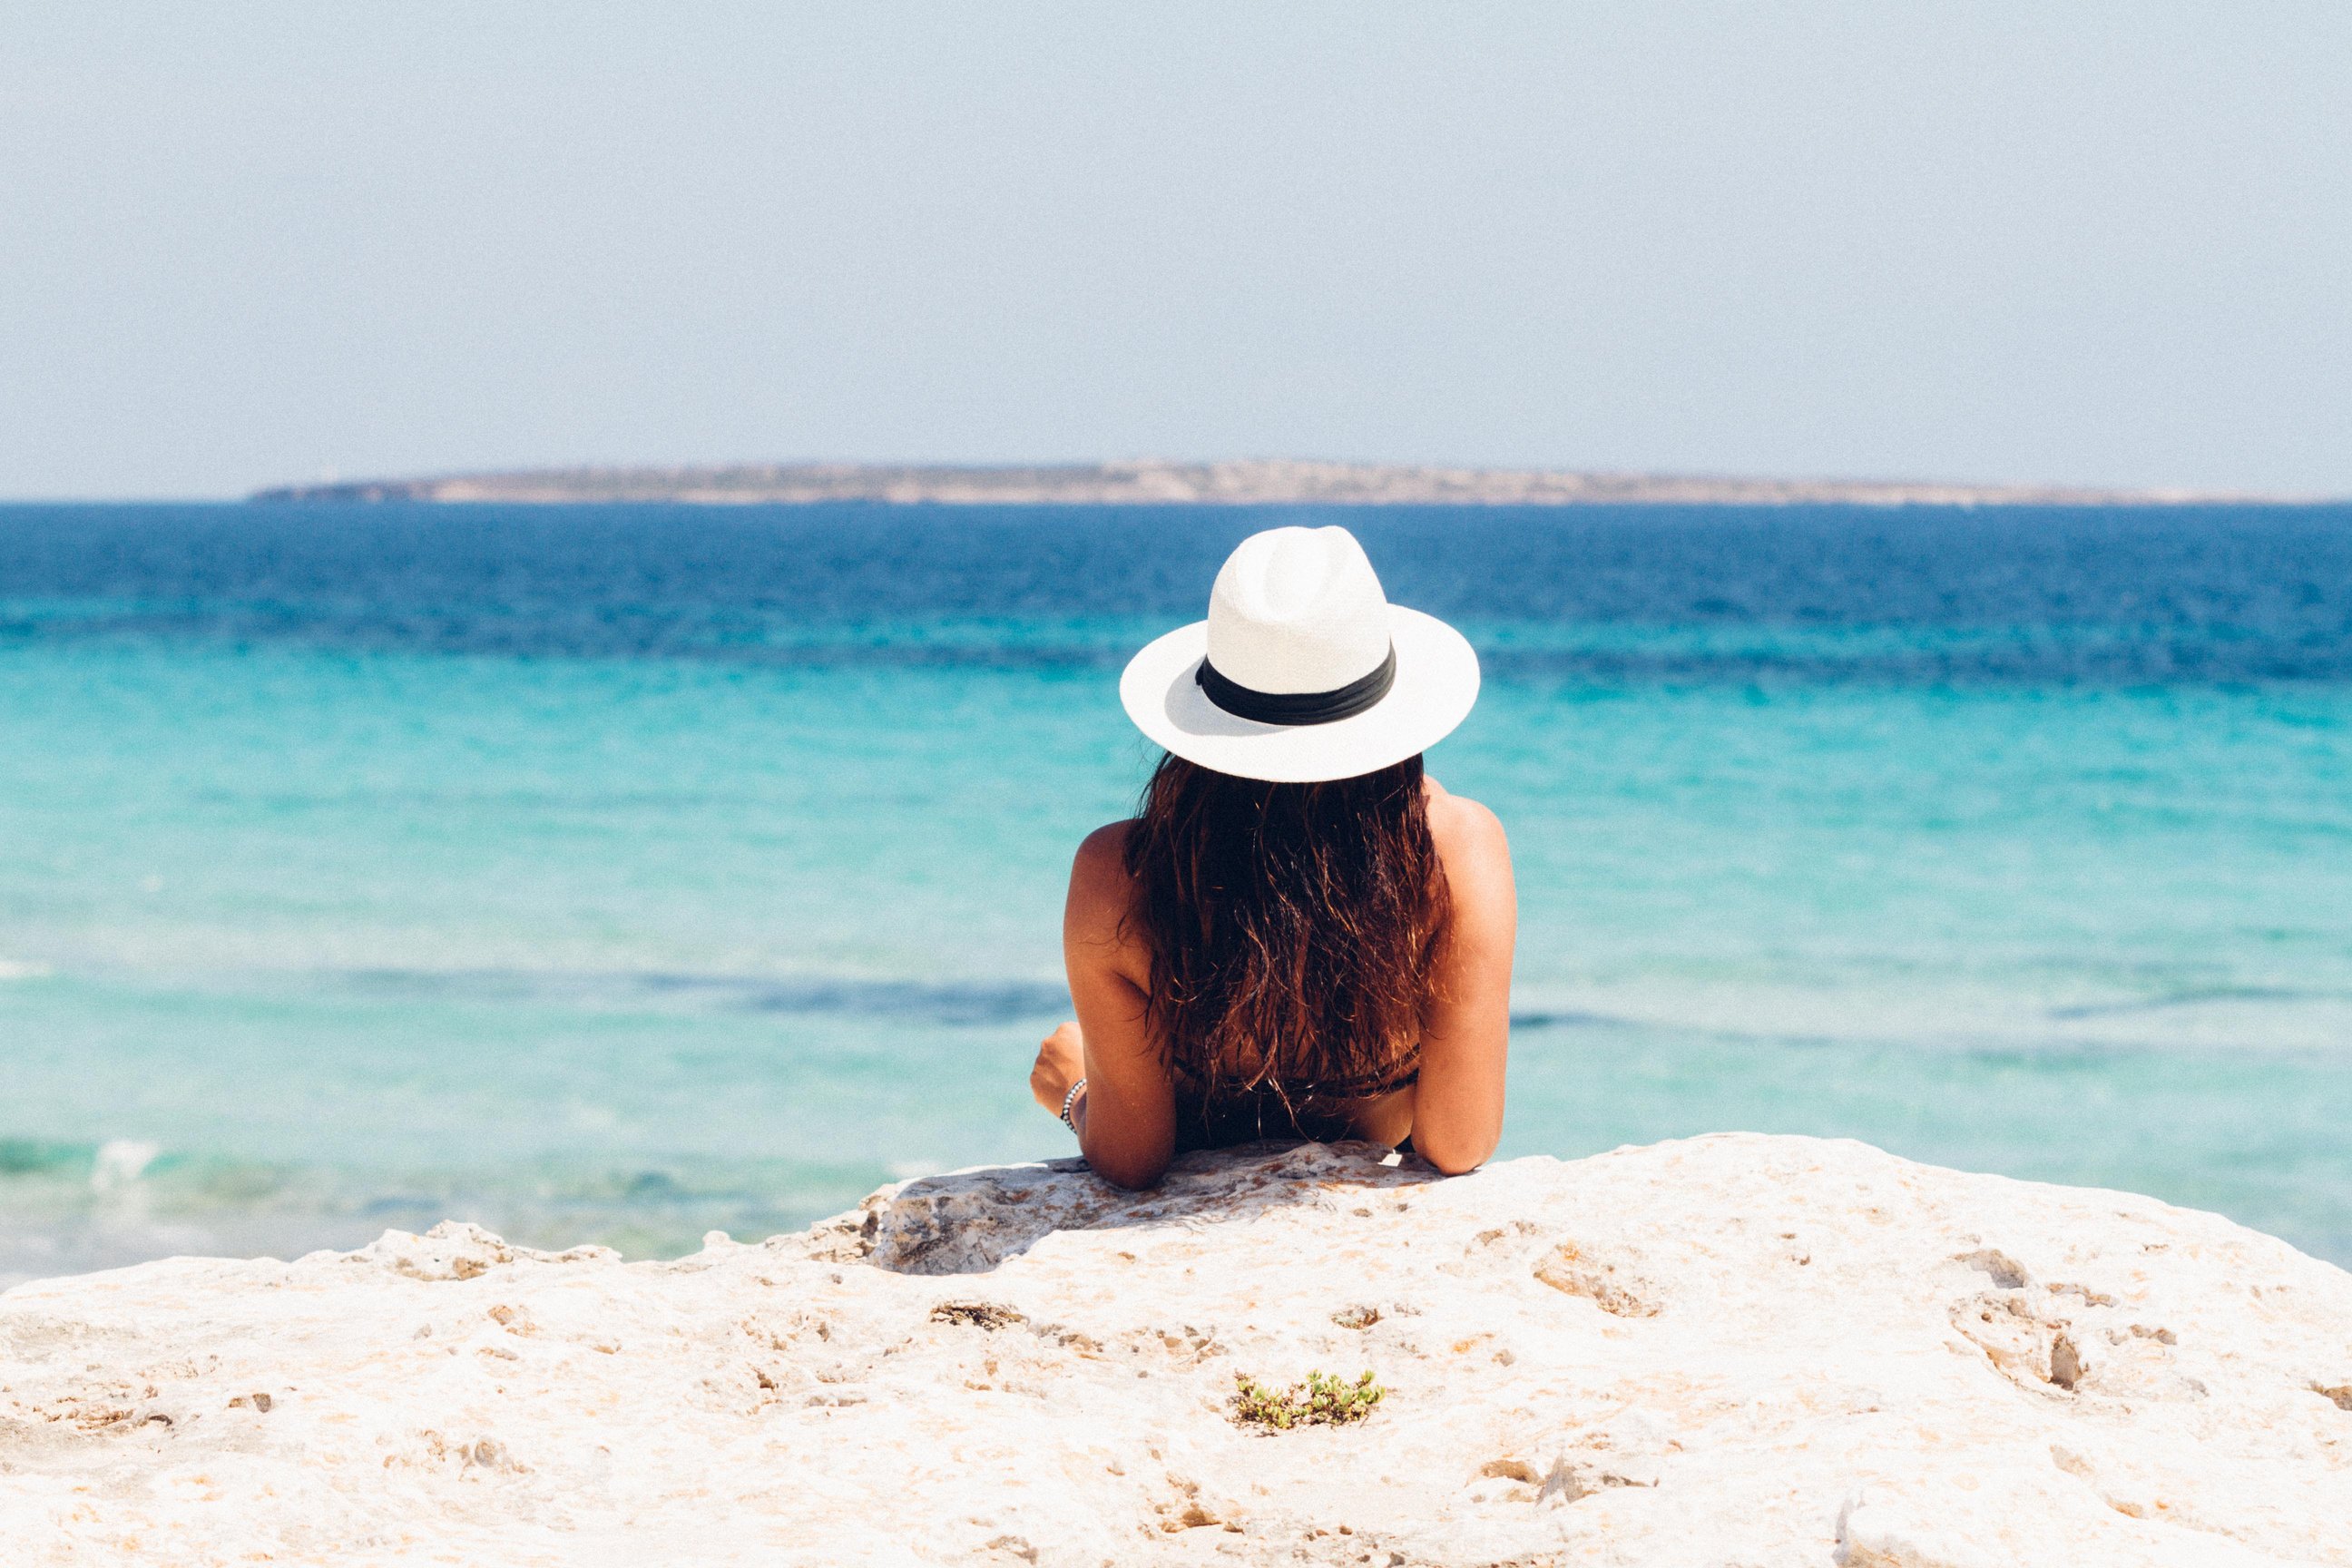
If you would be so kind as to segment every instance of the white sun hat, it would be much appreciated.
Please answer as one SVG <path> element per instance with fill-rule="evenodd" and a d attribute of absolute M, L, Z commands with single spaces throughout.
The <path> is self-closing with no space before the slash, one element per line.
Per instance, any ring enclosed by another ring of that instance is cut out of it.
<path fill-rule="evenodd" d="M 1155 639 L 1128 663 L 1120 682 L 1121 703 L 1143 734 L 1172 753 L 1222 773 L 1273 782 L 1311 782 L 1356 777 L 1411 758 L 1454 730 L 1474 705 L 1480 681 L 1476 655 L 1462 634 L 1433 616 L 1390 604 L 1360 542 L 1343 527 L 1293 527 L 1261 531 L 1243 542 L 1223 564 L 1211 591 L 1208 617 Z"/>

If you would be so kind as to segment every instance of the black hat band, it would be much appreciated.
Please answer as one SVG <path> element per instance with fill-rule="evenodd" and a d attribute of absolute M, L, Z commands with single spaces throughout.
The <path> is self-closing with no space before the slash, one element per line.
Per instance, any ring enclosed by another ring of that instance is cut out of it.
<path fill-rule="evenodd" d="M 1218 672 L 1205 657 L 1196 670 L 1196 682 L 1214 706 L 1236 717 L 1258 722 L 1286 726 L 1305 726 L 1332 722 L 1352 717 L 1374 706 L 1390 692 L 1394 683 L 1396 660 L 1392 644 L 1380 665 L 1365 676 L 1344 686 L 1322 692 L 1271 693 L 1243 686 Z"/>

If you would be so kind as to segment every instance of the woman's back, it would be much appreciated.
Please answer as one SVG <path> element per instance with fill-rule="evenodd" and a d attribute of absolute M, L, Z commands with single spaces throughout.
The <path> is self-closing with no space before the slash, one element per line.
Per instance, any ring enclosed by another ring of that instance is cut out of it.
<path fill-rule="evenodd" d="M 1121 847 L 1131 888 L 1127 924 L 1142 938 L 1150 1028 L 1179 1089 L 1180 1146 L 1303 1131 L 1302 1115 L 1328 1121 L 1330 1105 L 1390 1091 L 1410 1082 L 1424 1007 L 1434 983 L 1449 891 L 1431 835 L 1418 756 L 1355 779 L 1279 784 L 1234 777 L 1170 756 L 1156 770 Z"/>
<path fill-rule="evenodd" d="M 1179 1054 L 1153 1006 L 1154 952 L 1141 911 L 1148 879 L 1128 868 L 1140 820 L 1112 824 L 1087 837 L 1074 863 L 1065 916 L 1065 959 L 1079 1018 L 1046 1042 L 1032 1083 L 1041 1100 L 1058 1110 L 1069 1083 L 1087 1080 L 1080 1141 L 1089 1161 L 1106 1177 L 1129 1186 L 1149 1184 L 1179 1149 L 1293 1135 L 1405 1142 L 1442 1171 L 1465 1171 L 1486 1159 L 1500 1135 L 1507 1050 L 1508 994 L 1517 912 L 1507 839 L 1490 811 L 1425 779 L 1418 781 L 1444 911 L 1415 1003 L 1416 1027 L 1388 1041 L 1386 1058 L 1368 1063 L 1359 1050 L 1325 1054 L 1315 1037 L 1264 1038 L 1238 1031 L 1210 1031 L 1219 1055 L 1204 1058 Z M 1343 1013 L 1351 1000 L 1345 991 L 1301 984 Z M 1317 955 L 1302 950 L 1287 956 L 1303 967 Z"/>

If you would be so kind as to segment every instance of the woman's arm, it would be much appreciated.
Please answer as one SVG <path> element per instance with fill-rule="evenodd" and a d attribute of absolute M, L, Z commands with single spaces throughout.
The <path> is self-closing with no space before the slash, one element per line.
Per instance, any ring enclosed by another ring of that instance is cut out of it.
<path fill-rule="evenodd" d="M 1081 1076 L 1087 1086 L 1072 1110 L 1083 1153 L 1096 1173 L 1121 1187 L 1151 1185 L 1164 1173 L 1173 1155 L 1175 1121 L 1172 1084 L 1146 1029 L 1144 981 L 1149 972 L 1122 929 L 1132 894 L 1123 858 L 1126 823 L 1097 829 L 1082 844 L 1074 861 L 1065 914 L 1065 964 L 1078 1019 L 1045 1041 L 1032 1076 L 1033 1094 L 1057 1115 L 1069 1087 Z"/>
<path fill-rule="evenodd" d="M 1432 831 L 1447 879 L 1451 910 L 1436 997 L 1425 1022 L 1412 1133 L 1413 1151 L 1446 1174 L 1465 1173 L 1488 1159 L 1499 1140 L 1504 1112 L 1511 970 L 1517 913 L 1508 845 L 1500 823 L 1484 805 L 1446 794 L 1432 783 L 1429 810 Z"/>

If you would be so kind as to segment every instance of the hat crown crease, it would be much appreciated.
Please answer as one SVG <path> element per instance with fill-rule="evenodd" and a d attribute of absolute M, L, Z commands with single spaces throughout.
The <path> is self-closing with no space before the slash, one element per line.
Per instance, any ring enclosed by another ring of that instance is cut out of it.
<path fill-rule="evenodd" d="M 1212 590 L 1207 626 L 1207 658 L 1217 671 L 1239 685 L 1267 693 L 1294 694 L 1333 690 L 1363 678 L 1384 662 L 1390 652 L 1388 605 L 1381 584 L 1360 545 L 1347 530 L 1335 526 L 1313 529 L 1292 526 L 1264 531 L 1244 541 L 1225 563 Z"/>

